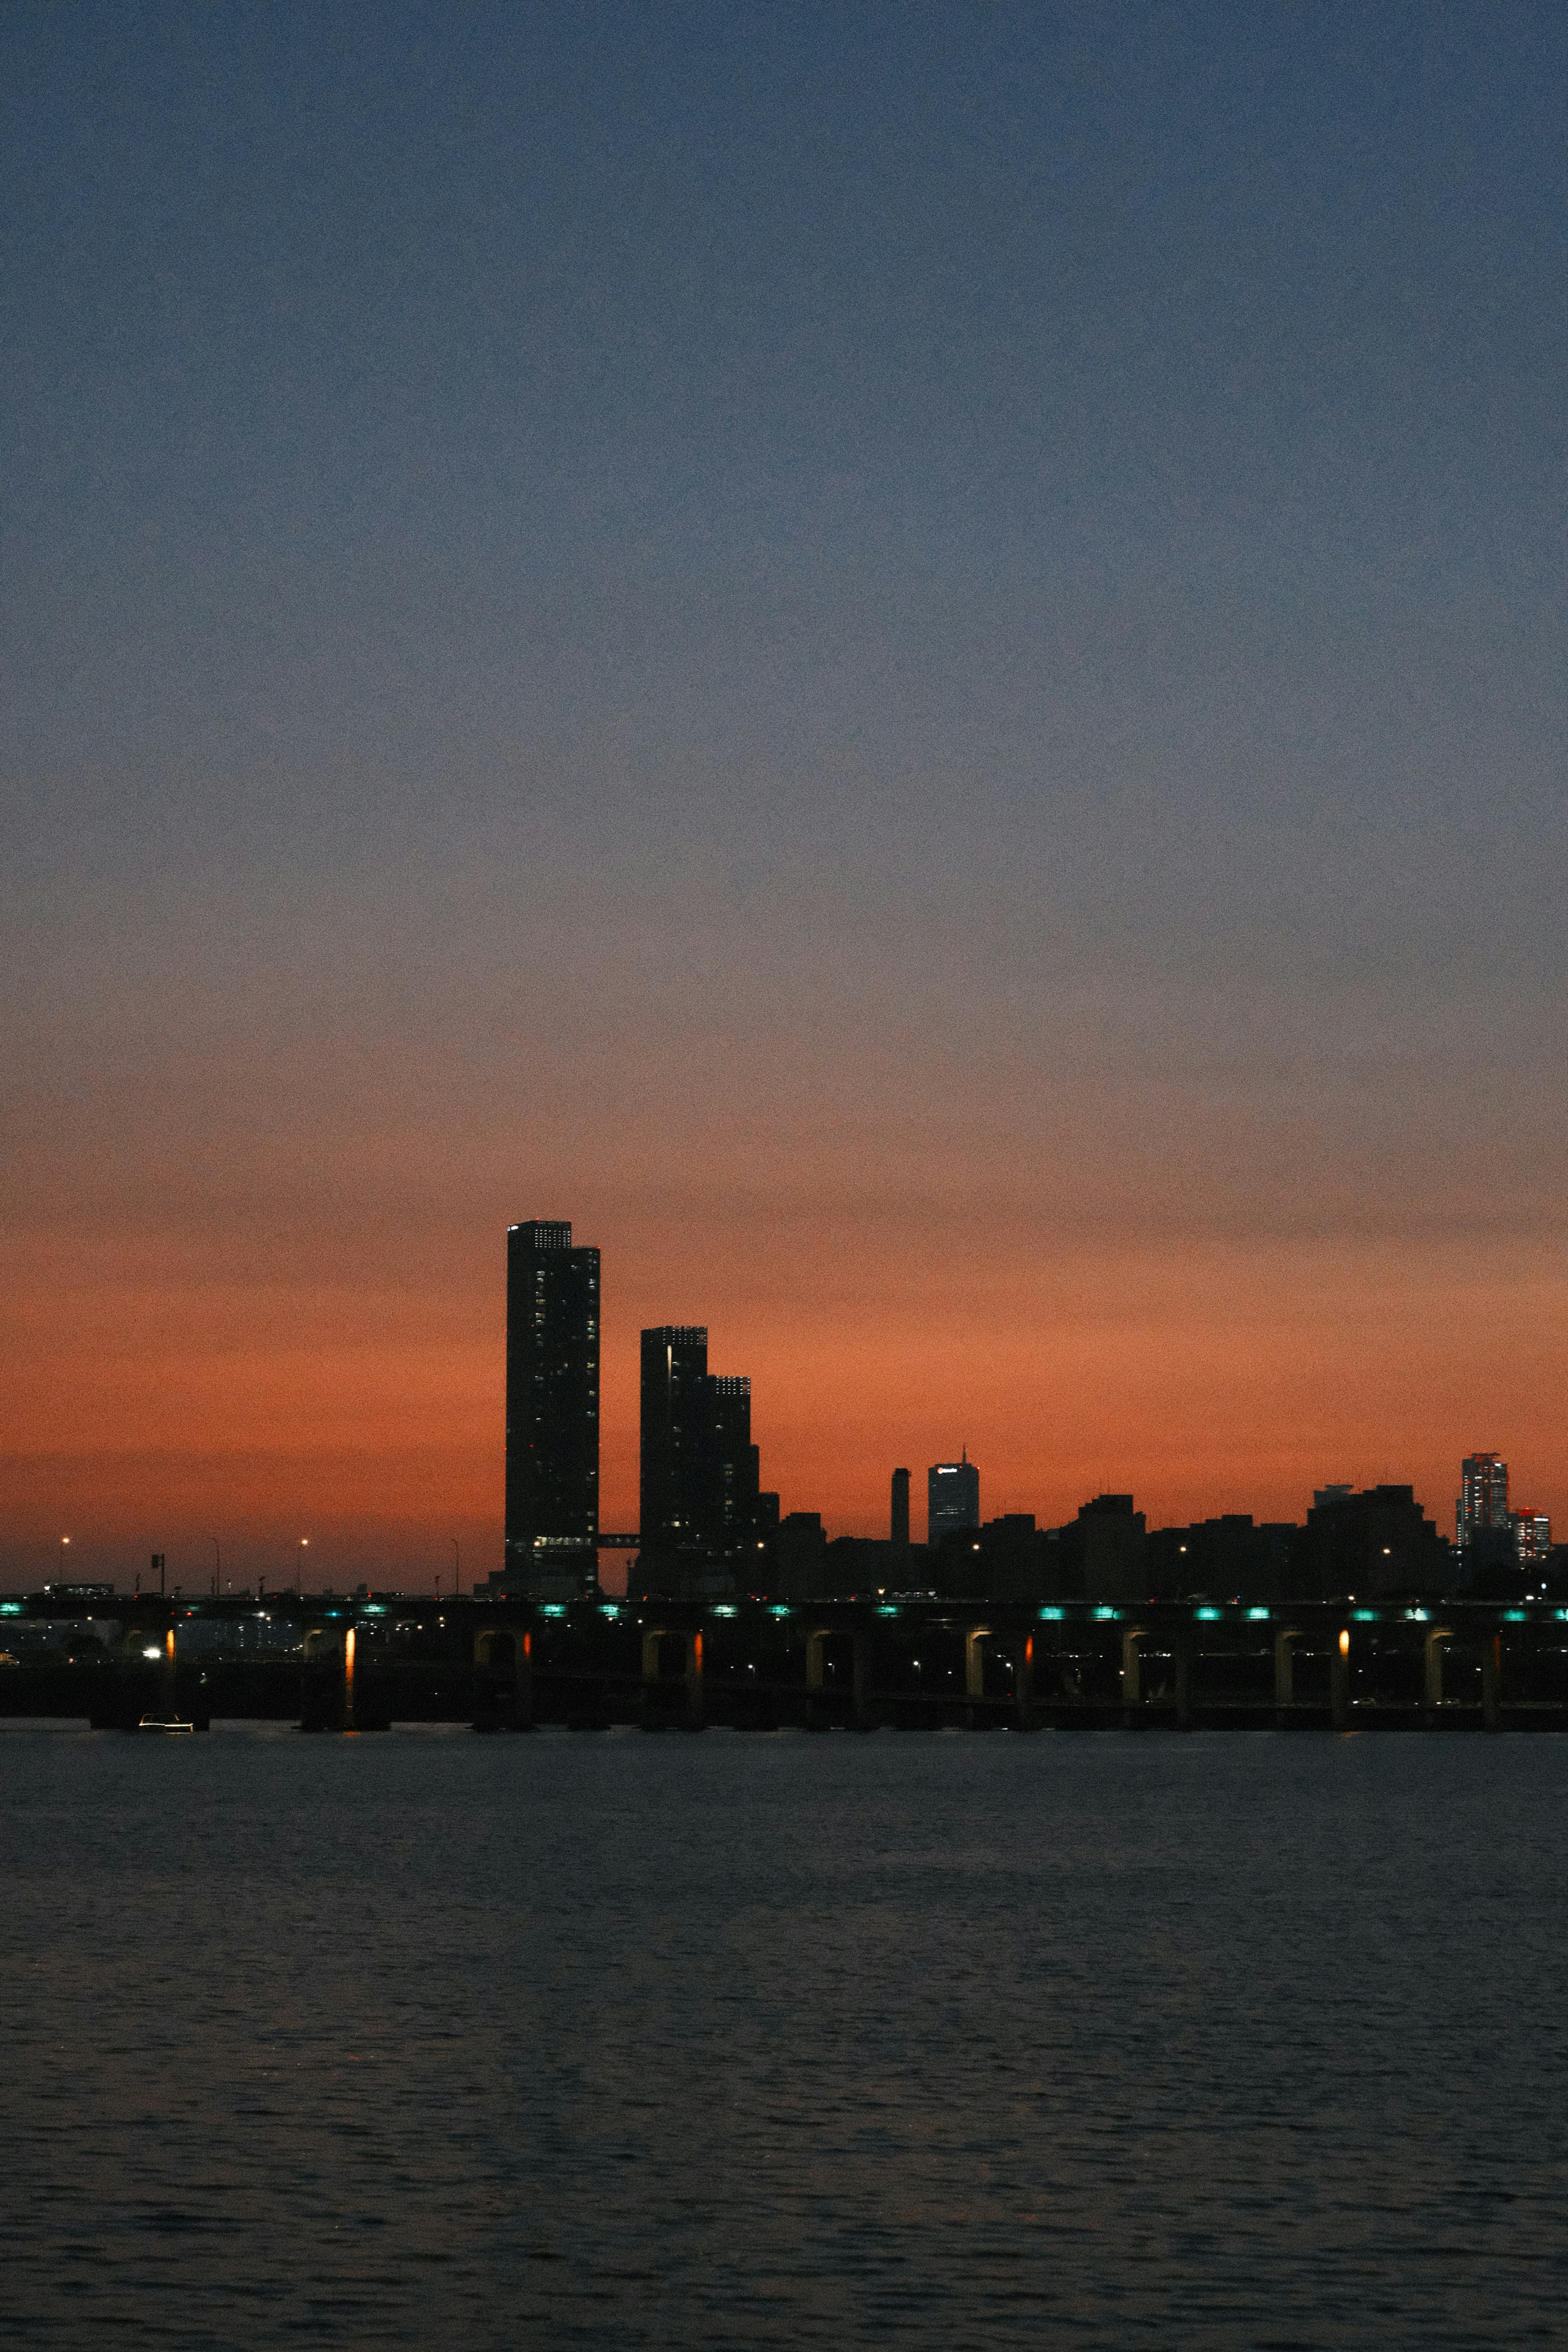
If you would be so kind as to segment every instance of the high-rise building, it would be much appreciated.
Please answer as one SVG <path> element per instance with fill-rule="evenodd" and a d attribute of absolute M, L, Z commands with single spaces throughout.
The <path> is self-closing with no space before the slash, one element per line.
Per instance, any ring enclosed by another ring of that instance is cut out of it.
<path fill-rule="evenodd" d="M 1460 1549 L 1470 1549 L 1483 1530 L 1509 1528 L 1508 1465 L 1501 1456 L 1490 1452 L 1479 1452 L 1463 1459 L 1461 1491 L 1456 1506 L 1456 1539 Z"/>
<path fill-rule="evenodd" d="M 1521 1565 L 1529 1568 L 1543 1566 L 1552 1549 L 1551 1516 L 1528 1507 L 1510 1510 L 1509 1520 L 1513 1536 L 1516 1557 Z"/>
<path fill-rule="evenodd" d="M 708 1334 L 706 1327 L 658 1327 L 641 1332 L 640 1391 L 639 1529 L 644 1554 L 677 1554 L 697 1548 L 704 1517 L 705 1446 Z"/>
<path fill-rule="evenodd" d="M 598 1528 L 600 1258 L 597 1248 L 572 1245 L 572 1225 L 563 1221 L 534 1220 L 510 1227 L 508 1234 L 505 1539 L 504 1580 L 510 1589 L 540 1596 L 571 1594 L 595 1589 Z"/>
<path fill-rule="evenodd" d="M 737 1563 L 755 1547 L 760 1483 L 759 1450 L 751 1441 L 751 1384 L 749 1375 L 708 1375 L 709 1409 L 706 1546 L 714 1556 L 727 1563 Z"/>
<path fill-rule="evenodd" d="M 910 1544 L 910 1472 L 906 1466 L 892 1471 L 890 1504 L 890 1539 L 895 1549 L 908 1551 Z"/>
<path fill-rule="evenodd" d="M 758 1544 L 760 1513 L 758 1451 L 750 1439 L 750 1378 L 708 1372 L 706 1327 L 657 1327 L 641 1334 L 640 1573 L 646 1591 L 698 1591 L 736 1574 Z"/>
<path fill-rule="evenodd" d="M 928 1546 L 935 1551 L 947 1533 L 977 1528 L 980 1524 L 979 1478 L 977 1466 L 968 1464 L 965 1448 L 958 1464 L 940 1464 L 928 1469 Z"/>

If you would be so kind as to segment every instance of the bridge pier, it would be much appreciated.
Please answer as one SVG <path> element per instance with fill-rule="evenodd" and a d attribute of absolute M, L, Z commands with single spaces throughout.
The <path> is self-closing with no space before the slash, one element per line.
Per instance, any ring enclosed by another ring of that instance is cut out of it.
<path fill-rule="evenodd" d="M 830 1636 L 829 1629 L 819 1627 L 808 1633 L 806 1647 L 806 1679 L 805 1727 L 813 1731 L 825 1730 L 828 1727 L 825 1705 L 814 1695 L 824 1692 L 826 1685 L 826 1644 Z"/>
<path fill-rule="evenodd" d="M 1131 1718 L 1142 1708 L 1141 1668 L 1142 1645 L 1146 1637 L 1146 1628 L 1133 1627 L 1124 1631 L 1121 1648 L 1121 1697 L 1124 1718 Z"/>
<path fill-rule="evenodd" d="M 1434 1712 L 1441 1708 L 1444 1703 L 1443 1648 L 1453 1637 L 1449 1627 L 1433 1627 L 1426 1635 L 1424 1646 L 1424 1702 L 1426 1708 Z"/>
<path fill-rule="evenodd" d="M 1180 1731 L 1191 1729 L 1191 1679 L 1192 1654 L 1189 1642 L 1179 1634 L 1173 1647 L 1176 1727 Z"/>
<path fill-rule="evenodd" d="M 534 1728 L 531 1632 L 514 1627 L 500 1627 L 482 1630 L 474 1639 L 475 1699 L 473 1727 L 478 1732 L 530 1731 Z"/>
<path fill-rule="evenodd" d="M 1026 1732 L 1035 1729 L 1033 1696 L 1034 1637 L 1031 1633 L 1014 1653 L 1015 1723 L 1017 1729 Z"/>
<path fill-rule="evenodd" d="M 1484 1639 L 1482 1646 L 1482 1701 L 1483 1728 L 1489 1733 L 1500 1730 L 1501 1707 L 1500 1672 L 1500 1633 L 1493 1632 Z"/>
<path fill-rule="evenodd" d="M 303 1644 L 300 1729 L 307 1732 L 341 1732 L 353 1727 L 347 1641 L 334 1627 L 317 1625 L 306 1628 Z"/>
<path fill-rule="evenodd" d="M 857 1633 L 852 1638 L 852 1686 L 854 1727 L 858 1731 L 868 1731 L 874 1728 L 875 1719 L 869 1695 L 866 1636 Z"/>
<path fill-rule="evenodd" d="M 970 1627 L 965 1633 L 964 1659 L 966 1707 L 964 1718 L 966 1728 L 973 1730 L 978 1728 L 984 1720 L 983 1711 L 973 1703 L 984 1700 L 984 1643 L 991 1637 L 992 1630 L 988 1624 Z"/>
<path fill-rule="evenodd" d="M 691 1633 L 688 1640 L 685 1680 L 686 1715 L 685 1728 L 693 1732 L 703 1730 L 705 1725 L 703 1680 L 704 1636 L 700 1629 Z"/>
<path fill-rule="evenodd" d="M 642 1643 L 642 1685 L 640 1714 L 643 1729 L 665 1728 L 668 1719 L 658 1697 L 674 1679 L 662 1673 L 663 1643 L 677 1639 L 684 1645 L 684 1662 L 681 1677 L 682 1720 L 685 1729 L 695 1731 L 704 1728 L 703 1675 L 703 1637 L 700 1631 L 677 1633 L 662 1626 L 645 1630 Z"/>
<path fill-rule="evenodd" d="M 1301 1637 L 1300 1628 L 1284 1628 L 1277 1633 L 1274 1645 L 1274 1692 L 1277 1720 L 1286 1718 L 1294 1708 L 1294 1647 Z"/>

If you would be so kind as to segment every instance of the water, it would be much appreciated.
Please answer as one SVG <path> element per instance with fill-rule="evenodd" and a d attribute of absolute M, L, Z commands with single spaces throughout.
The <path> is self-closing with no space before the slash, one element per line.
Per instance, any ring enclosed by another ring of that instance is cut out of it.
<path fill-rule="evenodd" d="M 0 1733 L 5 2181 L 0 2330 L 27 2346 L 661 2346 L 1510 2347 L 1563 2341 L 1568 2160 L 1562 1989 L 1568 1742 L 1547 1738 L 1081 1735 L 479 1738 L 416 1729 L 345 1742 L 247 1726 L 168 1742 L 12 1727 Z"/>

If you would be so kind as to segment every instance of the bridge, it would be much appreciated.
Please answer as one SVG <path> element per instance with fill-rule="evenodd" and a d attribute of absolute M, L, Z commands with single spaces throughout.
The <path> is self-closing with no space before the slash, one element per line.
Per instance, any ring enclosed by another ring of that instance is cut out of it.
<path fill-rule="evenodd" d="M 113 1728 L 152 1720 L 272 1717 L 321 1729 L 372 1729 L 397 1721 L 461 1721 L 485 1730 L 635 1725 L 656 1729 L 1109 1729 L 1568 1730 L 1568 1607 L 1432 1601 L 1376 1608 L 1326 1601 L 1268 1605 L 984 1602 L 883 1595 L 867 1599 L 437 1603 L 394 1594 L 344 1602 L 282 1593 L 264 1604 L 115 1600 L 75 1638 L 13 1602 L 0 1605 L 0 1713 L 64 1715 Z"/>

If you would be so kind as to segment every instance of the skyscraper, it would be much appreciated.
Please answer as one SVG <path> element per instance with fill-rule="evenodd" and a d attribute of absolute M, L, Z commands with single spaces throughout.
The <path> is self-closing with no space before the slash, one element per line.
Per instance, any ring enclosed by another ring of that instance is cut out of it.
<path fill-rule="evenodd" d="M 692 1551 L 700 1540 L 703 1504 L 708 1335 L 706 1327 L 657 1327 L 641 1332 L 640 1395 L 639 1528 L 644 1565 Z"/>
<path fill-rule="evenodd" d="M 598 1527 L 600 1261 L 597 1248 L 573 1245 L 569 1222 L 535 1220 L 508 1228 L 505 1546 L 505 1580 L 510 1589 L 544 1597 L 565 1597 L 595 1588 Z"/>
<path fill-rule="evenodd" d="M 759 1513 L 759 1461 L 750 1435 L 751 1386 L 748 1376 L 710 1374 L 707 1368 L 707 1327 L 656 1327 L 641 1334 L 640 1578 L 645 1591 L 700 1592 L 732 1580 L 757 1546 Z"/>
<path fill-rule="evenodd" d="M 1456 1539 L 1460 1549 L 1470 1549 L 1483 1530 L 1509 1528 L 1510 1520 L 1508 1498 L 1508 1469 L 1506 1462 L 1495 1453 L 1482 1452 L 1463 1458 L 1461 1491 L 1456 1507 Z"/>
<path fill-rule="evenodd" d="M 759 1451 L 751 1439 L 751 1383 L 749 1376 L 710 1374 L 708 1380 L 709 1412 L 705 1545 L 718 1560 L 736 1565 L 755 1548 L 760 1480 Z"/>
<path fill-rule="evenodd" d="M 945 1534 L 980 1527 L 979 1477 L 977 1466 L 968 1464 L 965 1448 L 957 1465 L 950 1463 L 930 1466 L 928 1473 L 928 1546 L 935 1550 Z"/>
<path fill-rule="evenodd" d="M 898 1467 L 892 1472 L 890 1499 L 890 1539 L 894 1550 L 908 1551 L 910 1543 L 910 1473 L 907 1467 Z"/>

